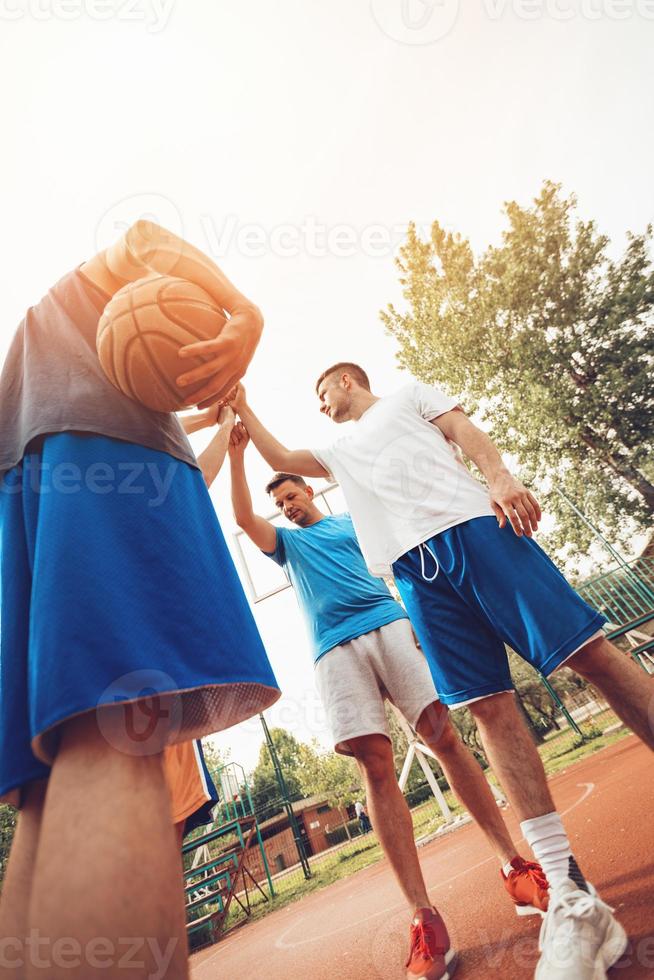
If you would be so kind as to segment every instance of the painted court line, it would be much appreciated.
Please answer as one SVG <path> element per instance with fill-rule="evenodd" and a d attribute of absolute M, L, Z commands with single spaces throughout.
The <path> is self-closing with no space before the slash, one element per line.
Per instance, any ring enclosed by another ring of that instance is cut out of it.
<path fill-rule="evenodd" d="M 275 942 L 275 948 L 289 950 L 317 942 L 320 942 L 337 934 L 358 928 L 364 923 L 371 921 L 383 915 L 400 910 L 407 905 L 403 900 L 347 924 L 321 933 L 315 936 L 295 941 L 287 941 L 285 937 L 295 930 L 301 927 L 307 917 L 300 917 L 283 932 L 279 935 Z M 431 889 L 444 886 L 489 863 L 498 860 L 494 854 L 487 858 L 445 879 L 432 882 L 427 886 Z M 563 817 L 582 804 L 591 795 L 595 788 L 595 783 L 580 783 L 576 785 L 585 788 L 581 797 L 565 810 L 560 813 Z"/>

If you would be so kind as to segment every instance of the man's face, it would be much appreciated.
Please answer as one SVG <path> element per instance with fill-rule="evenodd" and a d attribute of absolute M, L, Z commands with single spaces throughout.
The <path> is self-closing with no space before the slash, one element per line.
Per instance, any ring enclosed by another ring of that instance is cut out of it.
<path fill-rule="evenodd" d="M 284 513 L 285 517 L 299 526 L 303 526 L 311 520 L 313 492 L 309 486 L 300 486 L 290 480 L 286 480 L 271 491 L 271 496 L 277 508 Z"/>
<path fill-rule="evenodd" d="M 333 421 L 338 423 L 348 421 L 350 417 L 350 404 L 351 400 L 350 391 L 342 377 L 333 374 L 322 380 L 317 392 L 320 402 L 320 411 Z"/>

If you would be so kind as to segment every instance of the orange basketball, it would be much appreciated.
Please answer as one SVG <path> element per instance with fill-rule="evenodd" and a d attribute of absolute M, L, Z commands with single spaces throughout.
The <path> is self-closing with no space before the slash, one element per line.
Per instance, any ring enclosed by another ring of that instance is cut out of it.
<path fill-rule="evenodd" d="M 215 338 L 225 326 L 226 319 L 223 311 L 204 289 L 184 279 L 168 276 L 153 276 L 128 284 L 116 293 L 106 306 L 98 325 L 96 343 L 100 362 L 108 378 L 120 391 L 151 409 L 162 412 L 176 411 L 206 384 L 206 379 L 193 386 L 181 388 L 176 385 L 175 378 L 201 365 L 202 358 L 179 358 L 180 347 L 196 342 Z"/>

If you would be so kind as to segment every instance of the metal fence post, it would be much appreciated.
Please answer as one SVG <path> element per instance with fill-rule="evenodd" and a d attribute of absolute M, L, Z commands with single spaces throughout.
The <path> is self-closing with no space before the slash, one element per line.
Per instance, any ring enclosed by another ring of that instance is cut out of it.
<path fill-rule="evenodd" d="M 260 718 L 269 752 L 271 757 L 281 796 L 281 801 L 288 818 L 293 835 L 299 859 L 306 880 L 310 879 L 312 875 L 297 821 L 289 798 L 287 786 L 274 744 L 264 716 L 260 714 Z"/>

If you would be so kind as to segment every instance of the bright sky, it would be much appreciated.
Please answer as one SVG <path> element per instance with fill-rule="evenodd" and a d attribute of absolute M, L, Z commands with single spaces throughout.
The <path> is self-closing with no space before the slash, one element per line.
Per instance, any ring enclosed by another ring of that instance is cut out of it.
<path fill-rule="evenodd" d="M 266 333 L 246 382 L 253 404 L 278 437 L 292 447 L 323 443 L 334 435 L 333 424 L 318 415 L 312 382 L 323 367 L 343 357 L 364 363 L 380 395 L 403 383 L 394 361 L 394 344 L 382 331 L 377 310 L 399 297 L 392 254 L 410 218 L 424 225 L 436 218 L 482 247 L 499 236 L 503 200 L 530 201 L 546 177 L 579 194 L 581 210 L 621 245 L 626 229 L 641 230 L 654 216 L 651 165 L 654 154 L 652 60 L 654 0 L 466 0 L 465 9 L 454 0 L 291 0 L 208 3 L 195 0 L 0 0 L 0 75 L 5 96 L 0 107 L 3 140 L 0 357 L 24 311 L 61 275 L 106 244 L 138 216 L 152 216 L 206 250 L 265 311 Z M 310 656 L 293 594 L 289 591 L 254 610 L 285 696 L 268 720 L 288 726 L 301 738 L 326 738 L 313 689 Z M 261 738 L 257 721 L 219 737 L 246 768 L 254 764 Z M 226 473 L 220 474 L 213 496 L 228 539 L 233 531 Z M 265 483 L 268 470 L 250 449 L 249 469 L 255 488 Z M 254 500 L 265 514 L 270 508 L 259 490 Z"/>

